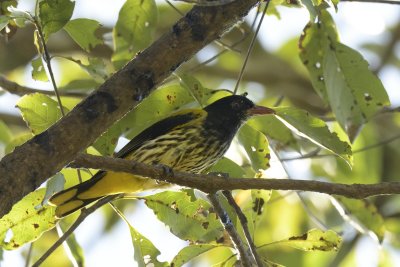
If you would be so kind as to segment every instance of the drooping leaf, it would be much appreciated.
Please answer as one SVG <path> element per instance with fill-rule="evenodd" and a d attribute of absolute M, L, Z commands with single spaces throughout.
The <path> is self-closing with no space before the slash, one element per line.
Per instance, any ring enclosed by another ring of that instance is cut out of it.
<path fill-rule="evenodd" d="M 335 43 L 332 48 L 328 48 L 323 63 L 324 76 L 328 97 L 333 111 L 339 123 L 346 131 L 349 135 L 352 141 L 357 134 L 359 127 L 366 122 L 379 110 L 384 106 L 389 105 L 389 101 L 388 96 L 381 82 L 378 78 L 368 67 L 368 63 L 364 59 L 360 53 L 341 43 Z"/>
<path fill-rule="evenodd" d="M 300 250 L 307 251 L 316 251 L 314 250 L 323 251 L 337 251 L 341 243 L 342 239 L 337 233 L 331 230 L 324 231 L 317 229 L 313 229 L 300 236 L 293 236 L 285 240 L 277 241 L 268 245 L 277 244 L 282 244 L 287 245 Z"/>
<path fill-rule="evenodd" d="M 261 132 L 265 135 L 269 137 L 274 141 L 280 143 L 276 148 L 285 147 L 289 147 L 297 151 L 301 150 L 300 149 L 299 145 L 296 139 L 293 134 L 284 123 L 275 116 L 259 116 L 253 118 L 248 121 L 248 125 Z"/>
<path fill-rule="evenodd" d="M 31 61 L 32 67 L 32 78 L 35 80 L 40 81 L 47 82 L 48 80 L 47 74 L 41 58 L 42 57 L 39 57 Z"/>
<path fill-rule="evenodd" d="M 40 22 L 44 36 L 46 41 L 48 40 L 50 34 L 54 33 L 63 28 L 65 24 L 69 21 L 72 15 L 74 9 L 75 3 L 74 1 L 66 0 L 48 0 L 44 1 L 39 1 L 39 14 Z"/>
<path fill-rule="evenodd" d="M 208 251 L 217 247 L 219 247 L 222 245 L 206 244 L 200 244 L 196 245 L 192 245 L 185 247 L 181 250 L 178 253 L 174 258 L 171 263 L 170 266 L 179 267 L 190 261 L 194 258 Z"/>
<path fill-rule="evenodd" d="M 270 157 L 270 153 L 268 145 L 268 140 L 264 134 L 248 125 L 247 123 L 240 128 L 238 135 L 238 139 L 239 143 L 243 146 L 246 152 L 250 159 L 252 167 L 256 172 L 270 168 L 269 161 Z"/>
<path fill-rule="evenodd" d="M 0 233 L 1 247 L 8 250 L 19 248 L 24 244 L 35 240 L 41 236 L 44 232 L 53 228 L 56 223 L 55 215 L 54 214 L 55 208 L 50 206 L 41 206 L 42 201 L 46 190 L 42 188 L 30 193 L 12 207 L 11 211 L 0 219 Z M 5 240 L 6 234 L 10 234 L 9 231 L 11 231 L 11 237 L 9 240 Z"/>
<path fill-rule="evenodd" d="M 134 258 L 139 267 L 143 267 L 154 266 L 159 267 L 168 266 L 167 262 L 161 262 L 156 258 L 160 255 L 160 251 L 155 247 L 153 243 L 139 232 L 132 226 L 124 215 L 118 210 L 116 210 L 119 216 L 125 221 L 129 228 L 131 236 L 133 246 L 134 250 Z"/>
<path fill-rule="evenodd" d="M 23 118 L 30 128 L 35 135 L 41 133 L 52 125 L 61 118 L 61 112 L 57 102 L 49 97 L 45 95 L 38 93 L 26 95 L 22 96 L 16 105 L 20 110 Z M 64 111 L 67 112 L 68 111 L 64 106 Z"/>
<path fill-rule="evenodd" d="M 135 0 L 127 0 L 120 11 L 116 25 L 113 30 L 114 46 L 115 51 L 112 57 L 112 59 L 117 68 L 123 66 L 128 60 L 132 59 L 135 54 L 149 45 L 152 39 L 152 35 L 157 22 L 157 7 L 154 0 L 139 1 Z"/>
<path fill-rule="evenodd" d="M 81 60 L 72 58 L 73 57 L 59 57 L 73 62 L 77 64 L 85 71 L 99 84 L 103 83 L 108 77 L 109 75 L 105 63 L 102 59 L 98 58 L 90 58 L 92 57 L 87 58 L 86 63 L 83 63 Z"/>
<path fill-rule="evenodd" d="M 194 77 L 187 74 L 184 74 L 179 76 L 180 81 L 180 85 L 184 88 L 186 88 L 197 102 L 203 107 L 205 106 L 205 102 L 207 101 L 211 94 L 212 90 L 208 89 L 207 89 L 201 84 L 199 80 Z"/>
<path fill-rule="evenodd" d="M 68 21 L 64 28 L 74 41 L 83 49 L 88 52 L 92 49 L 98 45 L 103 43 L 102 39 L 96 36 L 95 32 L 99 29 L 100 23 L 95 20 L 83 18 L 79 18 L 81 19 L 76 19 Z"/>
<path fill-rule="evenodd" d="M 146 205 L 156 214 L 157 218 L 168 226 L 173 234 L 184 240 L 189 240 L 193 242 L 208 242 L 217 241 L 223 236 L 223 228 L 216 215 L 212 210 L 209 203 L 201 199 L 193 200 L 184 192 L 177 192 L 168 191 L 146 197 L 144 197 Z"/>
<path fill-rule="evenodd" d="M 309 140 L 322 147 L 336 154 L 346 161 L 350 166 L 352 163 L 352 155 L 351 146 L 346 142 L 339 139 L 336 133 L 330 132 L 325 122 L 309 114 L 308 112 L 293 108 L 285 107 L 280 108 L 275 108 L 278 117 L 293 129 L 297 131 L 298 134 L 309 139 Z"/>
<path fill-rule="evenodd" d="M 350 222 L 354 226 L 362 233 L 368 234 L 377 240 L 377 241 L 382 242 L 386 231 L 384 220 L 381 214 L 379 213 L 377 208 L 374 204 L 367 200 L 349 199 L 344 197 L 336 196 L 334 198 L 340 202 L 333 201 L 334 205 L 345 220 Z"/>

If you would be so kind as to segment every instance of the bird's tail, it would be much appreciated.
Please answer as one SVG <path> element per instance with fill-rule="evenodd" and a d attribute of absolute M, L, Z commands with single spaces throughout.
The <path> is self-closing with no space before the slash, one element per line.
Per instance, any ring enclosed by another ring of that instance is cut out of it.
<path fill-rule="evenodd" d="M 56 217 L 61 218 L 66 216 L 88 205 L 105 196 L 106 195 L 100 195 L 89 197 L 84 197 L 84 192 L 89 192 L 104 174 L 100 172 L 90 179 L 82 183 L 76 185 L 72 187 L 61 191 L 53 195 L 49 200 L 49 204 L 56 206 L 56 210 L 55 213 Z"/>

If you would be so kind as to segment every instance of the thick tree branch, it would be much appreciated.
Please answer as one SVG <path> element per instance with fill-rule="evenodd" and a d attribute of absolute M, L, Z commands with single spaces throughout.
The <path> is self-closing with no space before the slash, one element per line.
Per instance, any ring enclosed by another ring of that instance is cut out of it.
<path fill-rule="evenodd" d="M 239 178 L 227 178 L 214 175 L 200 175 L 174 171 L 173 173 L 166 172 L 164 166 L 151 166 L 136 162 L 123 159 L 80 154 L 77 158 L 70 166 L 73 167 L 82 167 L 106 170 L 118 171 L 136 174 L 179 185 L 198 189 L 204 192 L 211 193 L 221 190 L 249 189 L 286 190 L 307 191 L 344 196 L 350 198 L 360 199 L 379 195 L 400 194 L 400 182 L 390 182 L 374 184 L 345 184 L 306 180 L 280 179 Z"/>
<path fill-rule="evenodd" d="M 46 131 L 36 136 L 26 143 L 15 149 L 13 153 L 7 155 L 0 161 L 0 216 L 6 214 L 16 202 L 28 193 L 34 190 L 49 177 L 73 160 L 76 154 L 94 142 L 97 137 L 128 111 L 134 107 L 153 90 L 178 67 L 206 45 L 219 37 L 245 16 L 258 0 L 240 0 L 223 6 L 211 7 L 195 7 L 184 17 L 179 20 L 170 30 L 137 56 L 122 69 L 116 73 L 68 114 L 58 122 Z"/>

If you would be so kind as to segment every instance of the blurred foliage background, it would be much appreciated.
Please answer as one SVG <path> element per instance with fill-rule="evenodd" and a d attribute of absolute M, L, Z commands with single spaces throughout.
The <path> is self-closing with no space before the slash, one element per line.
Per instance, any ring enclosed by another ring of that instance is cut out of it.
<path fill-rule="evenodd" d="M 322 1 L 285 2 L 280 0 L 271 2 L 262 28 L 253 48 L 238 93 L 248 92 L 250 98 L 263 105 L 290 107 L 305 111 L 322 121 L 344 141 L 352 140 L 352 167 L 338 156 L 340 148 L 323 144 L 329 136 L 291 125 L 296 131 L 290 131 L 277 120 L 264 120 L 252 121 L 248 124 L 263 135 L 252 135 L 253 131 L 243 128 L 227 156 L 236 163 L 225 160 L 216 170 L 234 170 L 233 176 L 304 179 L 346 183 L 373 183 L 398 181 L 400 149 L 398 141 L 400 137 L 399 96 L 399 72 L 400 6 L 374 3 L 356 3 L 340 2 L 335 10 L 334 3 Z M 361 200 L 352 200 L 313 193 L 237 191 L 234 198 L 249 217 L 255 242 L 261 254 L 270 261 L 287 266 L 394 266 L 400 261 L 400 219 L 399 196 L 382 196 Z M 125 48 L 127 39 L 119 40 L 118 13 L 125 1 L 100 1 L 92 2 L 77 0 L 73 17 L 96 19 L 100 24 L 89 24 L 95 34 L 84 43 L 73 39 L 74 25 L 49 34 L 47 44 L 63 105 L 68 111 L 128 60 L 169 29 L 192 6 L 179 2 L 157 1 L 156 14 L 148 14 L 149 24 L 143 31 L 131 40 L 136 46 Z M 340 126 L 330 105 L 314 89 L 310 75 L 299 56 L 299 42 L 302 31 L 311 17 L 303 4 L 307 2 L 328 9 L 337 25 L 339 36 L 343 33 L 342 42 L 360 52 L 370 64 L 370 70 L 381 79 L 388 93 L 392 105 L 383 107 L 349 135 Z M 233 90 L 255 28 L 252 22 L 262 14 L 254 9 L 243 23 L 239 23 L 219 41 L 209 45 L 177 71 L 160 89 L 142 103 L 137 110 L 123 119 L 94 144 L 97 153 L 108 155 L 153 122 L 178 108 L 194 105 L 193 94 L 208 103 L 212 90 Z M 10 24 L 2 30 L 0 41 L 0 74 L 4 77 L 0 84 L 0 156 L 11 152 L 13 148 L 48 127 L 27 125 L 30 119 L 22 116 L 25 108 L 31 108 L 32 103 L 27 94 L 33 89 L 53 91 L 34 43 L 34 25 L 28 23 L 24 26 Z M 127 266 L 134 264 L 133 251 L 128 230 L 122 220 L 108 206 L 85 221 L 75 234 L 76 240 L 69 247 L 75 249 L 72 258 L 89 266 L 106 266 L 112 264 Z M 134 227 L 151 240 L 161 252 L 161 259 L 169 261 L 188 243 L 173 236 L 168 230 L 140 200 L 121 200 L 116 203 Z M 2 251 L 0 255 L 5 266 L 23 264 L 29 250 L 32 263 L 55 241 L 62 228 L 72 223 L 73 218 L 68 217 L 59 229 L 46 232 L 31 247 L 27 244 L 16 251 Z M 308 250 L 305 244 L 290 244 L 289 237 L 300 236 L 313 228 L 336 231 L 343 239 L 339 249 L 316 249 L 314 242 Z M 232 265 L 232 250 L 218 246 L 191 261 L 188 266 Z M 42 266 L 72 266 L 68 250 L 60 247 Z M 261 169 L 254 163 L 260 155 L 251 156 L 251 151 L 260 147 L 271 152 L 271 159 L 260 162 L 271 167 Z M 34 3 L 27 1 L 2 1 L 2 6 L 13 4 L 21 10 L 34 12 Z M 266 201 L 261 216 L 255 216 L 253 205 L 258 193 Z M 14 93 L 4 86 L 4 79 L 29 87 Z M 69 185 L 77 182 L 76 172 L 67 169 L 62 171 Z M 43 113 L 49 126 L 62 115 L 56 113 Z M 359 20 L 364 22 L 365 30 L 357 32 L 352 23 Z M 308 124 L 301 115 L 298 124 Z M 173 100 L 168 103 L 165 96 L 173 96 Z M 318 137 L 324 140 L 316 143 Z"/>

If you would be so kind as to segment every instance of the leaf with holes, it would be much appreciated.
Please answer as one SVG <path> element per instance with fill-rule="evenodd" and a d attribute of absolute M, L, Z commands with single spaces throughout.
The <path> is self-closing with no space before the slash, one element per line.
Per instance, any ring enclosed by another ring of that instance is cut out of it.
<path fill-rule="evenodd" d="M 113 30 L 113 35 L 115 51 L 112 57 L 112 60 L 117 67 L 121 67 L 135 55 L 139 51 L 143 49 L 149 45 L 152 39 L 152 35 L 155 29 L 157 22 L 157 7 L 154 0 L 139 1 L 135 0 L 127 0 L 121 8 L 116 25 Z"/>
<path fill-rule="evenodd" d="M 280 244 L 287 245 L 300 250 L 307 251 L 337 251 L 343 239 L 335 232 L 331 230 L 324 231 L 317 229 L 313 229 L 300 236 L 293 236 L 285 240 L 277 241 L 268 245 L 276 244 Z"/>
<path fill-rule="evenodd" d="M 145 197 L 144 196 L 145 204 L 154 212 L 158 219 L 167 225 L 172 233 L 184 240 L 188 240 L 194 242 L 217 242 L 222 238 L 224 230 L 215 213 L 213 212 L 209 203 L 201 199 L 193 200 L 184 192 L 177 192 L 167 191 L 161 193 Z"/>
<path fill-rule="evenodd" d="M 43 63 L 41 57 L 39 57 L 37 58 L 32 60 L 31 64 L 32 66 L 32 72 L 31 74 L 33 79 L 38 81 L 47 82 L 48 80 L 47 74 L 43 65 Z"/>
<path fill-rule="evenodd" d="M 56 223 L 55 214 L 54 216 L 55 207 L 47 206 L 41 206 L 44 195 L 46 190 L 42 188 L 30 193 L 12 207 L 11 211 L 0 219 L 0 233 L 1 247 L 8 250 L 19 248 L 24 244 L 35 240 L 41 236 L 44 232 L 53 228 Z M 9 240 L 5 240 L 6 234 L 11 231 L 12 235 Z"/>
<path fill-rule="evenodd" d="M 270 153 L 268 145 L 269 145 L 268 140 L 264 134 L 257 130 L 247 124 L 244 124 L 239 131 L 238 136 L 239 143 L 243 146 L 247 153 L 250 159 L 252 167 L 256 172 L 270 168 L 269 161 L 270 157 Z"/>

